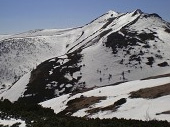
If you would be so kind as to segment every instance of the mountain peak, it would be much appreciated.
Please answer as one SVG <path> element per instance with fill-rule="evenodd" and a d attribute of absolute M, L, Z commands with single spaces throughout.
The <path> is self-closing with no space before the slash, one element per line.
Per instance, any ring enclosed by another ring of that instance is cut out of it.
<path fill-rule="evenodd" d="M 136 9 L 135 12 L 142 14 L 143 13 L 142 10 L 138 9 Z"/>
<path fill-rule="evenodd" d="M 111 10 L 110 9 L 107 13 L 107 14 L 111 14 L 113 16 L 117 16 L 119 13 L 115 11 Z"/>
<path fill-rule="evenodd" d="M 133 13 L 133 15 L 139 14 L 143 14 L 143 13 L 140 9 L 137 9 L 131 13 Z"/>
<path fill-rule="evenodd" d="M 141 11 L 143 10 L 137 9 L 131 13 L 133 13 L 133 15 L 140 14 L 144 14 L 144 17 L 156 17 L 162 19 L 161 16 L 157 15 L 159 14 L 154 13 L 148 14 Z"/>

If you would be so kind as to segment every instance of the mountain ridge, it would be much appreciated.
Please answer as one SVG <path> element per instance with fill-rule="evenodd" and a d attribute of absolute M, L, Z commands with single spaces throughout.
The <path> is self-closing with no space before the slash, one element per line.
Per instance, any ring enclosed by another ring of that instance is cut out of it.
<path fill-rule="evenodd" d="M 138 9 L 134 11 L 126 13 L 117 13 L 113 11 L 110 11 L 97 18 L 84 26 L 71 29 L 58 30 L 54 29 L 50 30 L 50 29 L 30 31 L 22 34 L 15 35 L 11 38 L 8 38 L 0 41 L 1 47 L 1 59 L 3 68 L 1 68 L 1 96 L 10 99 L 8 96 L 9 92 L 8 88 L 13 89 L 12 83 L 14 87 L 22 78 L 19 78 L 26 73 L 30 73 L 30 77 L 39 77 L 25 84 L 25 91 L 21 92 L 19 96 L 11 100 L 15 101 L 23 97 L 34 97 L 36 94 L 37 103 L 60 95 L 69 93 L 78 88 L 100 86 L 113 84 L 117 82 L 128 81 L 140 79 L 161 74 L 169 73 L 169 42 L 170 36 L 168 31 L 170 30 L 168 23 L 157 16 L 159 15 L 147 14 Z M 46 95 L 44 95 L 44 91 L 46 91 Z M 37 90 L 42 90 L 37 93 Z M 60 74 L 61 78 L 58 78 Z M 35 89 L 36 87 L 41 89 Z M 47 91 L 50 91 L 50 95 Z M 33 93 L 31 89 L 33 89 Z"/>

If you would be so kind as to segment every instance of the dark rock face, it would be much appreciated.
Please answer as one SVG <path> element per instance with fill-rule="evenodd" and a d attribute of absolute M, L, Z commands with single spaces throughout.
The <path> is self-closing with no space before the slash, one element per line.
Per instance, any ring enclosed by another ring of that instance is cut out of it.
<path fill-rule="evenodd" d="M 120 49 L 129 47 L 140 46 L 142 44 L 146 44 L 142 47 L 146 48 L 150 48 L 149 43 L 148 45 L 148 40 L 153 40 L 157 37 L 155 35 L 156 33 L 154 32 L 150 33 L 146 33 L 144 32 L 139 34 L 135 31 L 128 31 L 128 29 L 127 28 L 123 28 L 119 31 L 121 32 L 116 32 L 109 35 L 107 39 L 106 46 L 107 47 L 112 48 L 114 54 L 116 54 L 118 51 Z M 119 33 L 122 32 L 122 34 Z"/>
<path fill-rule="evenodd" d="M 152 66 L 154 62 L 154 58 L 152 57 L 148 57 L 147 60 L 148 58 L 148 62 L 145 64 Z"/>
<path fill-rule="evenodd" d="M 145 18 L 152 17 L 154 17 L 162 19 L 158 14 L 154 13 L 151 14 L 145 15 L 144 16 Z"/>
<path fill-rule="evenodd" d="M 157 38 L 155 35 L 156 34 L 155 32 L 147 33 L 144 32 L 139 34 L 135 31 L 129 31 L 128 28 L 124 27 L 118 32 L 113 33 L 109 35 L 106 42 L 105 43 L 106 47 L 111 48 L 113 53 L 114 54 L 118 54 L 123 48 L 124 56 L 125 58 L 129 57 L 129 62 L 135 61 L 139 63 L 136 64 L 140 64 L 142 61 L 142 59 L 143 55 L 149 53 L 149 49 L 154 47 L 156 45 L 150 45 L 148 41 L 151 40 L 153 40 Z M 147 58 L 148 60 L 149 61 L 145 64 L 152 66 L 152 65 L 154 62 L 154 58 L 155 56 L 158 58 L 157 56 L 161 56 L 159 51 L 159 53 L 154 56 L 152 56 L 149 58 Z M 124 59 L 123 58 L 120 62 L 120 64 L 123 64 L 124 61 Z M 140 50 L 138 52 L 136 49 L 138 46 Z M 129 63 L 124 63 L 125 64 L 131 64 Z M 156 47 L 155 48 L 156 50 Z"/>
<path fill-rule="evenodd" d="M 163 63 L 159 63 L 158 66 L 163 67 L 169 66 L 170 65 L 166 62 L 161 62 Z"/>
<path fill-rule="evenodd" d="M 118 32 L 114 33 L 113 33 L 108 36 L 107 41 L 105 44 L 106 44 L 106 47 L 112 48 L 112 50 L 114 54 L 118 53 L 119 49 L 126 48 L 129 46 L 133 46 L 138 45 L 139 40 L 135 38 L 132 38 L 124 36 L 123 35 L 118 33 Z"/>

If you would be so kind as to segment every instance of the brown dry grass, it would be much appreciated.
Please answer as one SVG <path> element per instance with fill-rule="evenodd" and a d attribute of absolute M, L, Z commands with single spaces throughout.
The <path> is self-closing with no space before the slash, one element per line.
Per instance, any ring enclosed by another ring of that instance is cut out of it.
<path fill-rule="evenodd" d="M 146 98 L 151 99 L 156 98 L 167 95 L 170 95 L 170 83 L 163 85 L 154 87 L 141 89 L 137 91 L 134 91 L 129 94 L 131 94 L 130 97 L 133 98 Z"/>
<path fill-rule="evenodd" d="M 160 113 L 155 114 L 157 115 L 166 114 L 170 114 L 170 109 L 169 111 L 165 111 Z"/>
<path fill-rule="evenodd" d="M 117 111 L 117 110 L 122 104 L 126 103 L 126 99 L 125 98 L 121 98 L 121 99 L 117 101 L 113 104 L 102 108 L 103 107 L 100 107 L 88 110 L 87 112 L 91 114 L 98 113 L 96 112 L 103 111 L 108 111 L 109 110 L 113 112 Z"/>
<path fill-rule="evenodd" d="M 170 74 L 166 74 L 162 75 L 154 76 L 142 79 L 143 80 L 154 79 L 166 77 L 170 77 Z"/>
<path fill-rule="evenodd" d="M 102 108 L 101 107 L 95 108 L 88 110 L 86 111 L 91 114 L 92 114 L 96 113 L 100 111 L 108 111 L 109 110 L 115 112 L 117 110 L 118 106 L 116 106 L 113 104 L 114 105 L 110 105 L 106 107 Z"/>
<path fill-rule="evenodd" d="M 81 109 L 86 108 L 87 108 L 92 105 L 98 103 L 102 100 L 104 100 L 107 98 L 105 97 L 93 97 L 95 96 L 89 97 L 85 97 L 81 96 L 83 97 L 72 99 L 74 100 L 70 100 L 67 104 L 68 107 L 63 111 L 59 113 L 63 115 L 64 115 L 66 114 L 71 115 Z M 69 111 L 69 114 L 68 113 Z"/>
<path fill-rule="evenodd" d="M 162 112 L 161 114 L 170 114 L 170 111 L 164 111 L 166 112 Z"/>

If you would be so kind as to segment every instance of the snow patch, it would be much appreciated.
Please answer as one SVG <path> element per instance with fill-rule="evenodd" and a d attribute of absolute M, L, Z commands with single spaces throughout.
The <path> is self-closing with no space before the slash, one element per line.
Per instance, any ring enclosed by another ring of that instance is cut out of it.
<path fill-rule="evenodd" d="M 18 119 L 17 120 L 12 118 L 11 118 L 7 120 L 3 119 L 5 120 L 1 120 L 0 118 L 0 125 L 7 126 L 13 126 L 11 125 L 18 123 L 22 123 L 17 127 L 26 127 L 26 125 L 25 121 Z"/>
<path fill-rule="evenodd" d="M 55 113 L 58 113 L 64 110 L 67 106 L 67 102 L 76 98 L 80 98 L 82 96 L 90 97 L 95 96 L 107 96 L 106 100 L 102 100 L 94 105 L 89 107 L 89 108 L 82 109 L 72 114 L 75 116 L 82 117 L 87 116 L 91 118 L 100 118 L 102 119 L 107 118 L 111 118 L 115 117 L 120 118 L 132 119 L 147 120 L 148 115 L 153 119 L 162 120 L 166 120 L 170 121 L 170 115 L 160 114 L 162 115 L 157 115 L 155 114 L 170 110 L 169 108 L 170 106 L 170 95 L 164 96 L 158 98 L 152 99 L 135 98 L 133 99 L 129 98 L 130 92 L 140 90 L 138 89 L 146 88 L 163 85 L 169 83 L 170 83 L 170 77 L 167 77 L 163 78 L 145 80 L 139 80 L 122 83 L 118 85 L 114 86 L 108 86 L 99 88 L 82 93 L 79 93 L 75 95 L 71 96 L 69 96 L 69 94 L 58 97 L 47 101 L 40 104 L 44 107 L 50 107 L 54 109 Z M 112 105 L 117 101 L 121 99 L 122 98 L 126 98 L 127 102 L 120 106 L 117 111 L 110 111 L 112 110 L 104 111 L 100 111 L 96 113 L 92 114 L 90 114 L 86 111 L 88 110 L 96 108 L 105 107 Z"/>
<path fill-rule="evenodd" d="M 1 94 L 0 93 L 0 98 L 7 99 L 8 99 L 12 102 L 17 101 L 19 98 L 20 96 L 21 98 L 26 90 L 26 86 L 27 87 L 26 85 L 30 82 L 29 81 L 31 73 L 30 72 L 26 74 L 19 80 L 8 90 L 4 92 Z"/>

